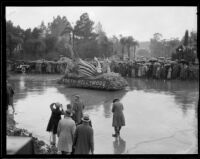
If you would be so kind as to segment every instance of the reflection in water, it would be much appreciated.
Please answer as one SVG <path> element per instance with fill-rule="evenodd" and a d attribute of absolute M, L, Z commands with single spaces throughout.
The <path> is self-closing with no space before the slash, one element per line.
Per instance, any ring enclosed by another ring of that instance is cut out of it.
<path fill-rule="evenodd" d="M 198 96 L 199 90 L 199 84 L 198 82 L 184 81 L 170 81 L 158 80 L 138 79 L 132 79 L 128 78 L 127 81 L 129 82 L 129 86 L 130 90 L 142 90 L 146 92 L 155 92 L 169 94 L 174 96 L 175 101 L 177 104 L 182 110 L 184 114 L 186 114 L 188 109 L 190 109 L 192 105 L 190 104 L 194 104 L 197 105 L 198 100 L 196 97 Z"/>
<path fill-rule="evenodd" d="M 140 90 L 149 91 L 153 90 L 159 92 L 159 91 L 163 91 L 167 92 L 168 91 L 172 93 L 176 91 L 186 91 L 184 90 L 191 91 L 198 90 L 198 82 L 190 81 L 171 81 L 157 80 L 139 79 L 135 79 L 127 78 L 127 80 L 129 84 L 129 88 L 132 90 Z"/>
<path fill-rule="evenodd" d="M 20 90 L 24 90 L 26 88 L 25 85 L 24 76 L 21 76 L 20 79 L 19 86 Z"/>
<path fill-rule="evenodd" d="M 104 110 L 104 115 L 106 118 L 110 118 L 111 116 L 111 103 L 109 102 L 110 103 L 106 102 L 103 104 Z"/>
<path fill-rule="evenodd" d="M 125 152 L 126 146 L 126 141 L 121 138 L 121 136 L 118 137 L 116 137 L 114 142 L 113 140 L 114 155 L 115 154 L 121 154 Z"/>
<path fill-rule="evenodd" d="M 123 98 L 123 96 L 128 92 L 124 90 L 122 91 L 117 91 L 111 92 L 107 91 L 95 90 L 85 89 L 67 88 L 63 86 L 58 86 L 60 87 L 57 87 L 59 92 L 64 95 L 65 95 L 66 98 L 71 101 L 74 94 L 78 94 L 85 105 L 86 106 L 86 110 L 94 109 L 94 107 L 100 106 L 102 103 L 104 107 L 105 116 L 109 117 L 111 104 L 113 99 L 115 98 L 119 98 L 119 99 Z"/>

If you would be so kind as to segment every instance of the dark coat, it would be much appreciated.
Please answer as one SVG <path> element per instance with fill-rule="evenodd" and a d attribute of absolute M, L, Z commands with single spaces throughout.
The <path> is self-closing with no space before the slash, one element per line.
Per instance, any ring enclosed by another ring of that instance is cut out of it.
<path fill-rule="evenodd" d="M 113 105 L 112 109 L 113 115 L 113 121 L 112 126 L 115 127 L 125 126 L 125 120 L 123 112 L 123 104 L 119 102 L 115 102 Z"/>
<path fill-rule="evenodd" d="M 75 148 L 75 150 L 74 154 L 89 154 L 89 153 L 94 151 L 94 144 L 93 129 L 88 123 L 84 123 L 82 124 L 77 126 L 74 137 L 74 144 L 73 144 Z"/>
<path fill-rule="evenodd" d="M 46 131 L 51 132 L 53 132 L 53 134 L 57 134 L 57 131 L 58 123 L 61 118 L 61 115 L 64 113 L 59 109 L 54 109 L 53 106 L 55 103 L 52 103 L 50 106 L 52 113 L 49 121 L 47 127 Z"/>
<path fill-rule="evenodd" d="M 7 84 L 7 108 L 8 110 L 8 105 L 12 105 L 13 107 L 13 99 L 14 91 L 11 85 L 9 84 Z"/>
<path fill-rule="evenodd" d="M 82 121 L 81 120 L 82 116 L 83 118 L 83 114 L 84 104 L 83 103 L 79 101 L 80 102 L 74 102 L 73 105 L 73 109 L 72 107 L 73 111 L 73 115 L 72 117 L 77 125 L 78 124 Z"/>

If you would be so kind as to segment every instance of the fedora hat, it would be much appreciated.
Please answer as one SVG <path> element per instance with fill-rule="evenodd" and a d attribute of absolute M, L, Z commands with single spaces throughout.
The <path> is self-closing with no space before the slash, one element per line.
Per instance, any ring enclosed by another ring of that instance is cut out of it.
<path fill-rule="evenodd" d="M 74 97 L 79 98 L 81 97 L 78 95 L 74 95 Z"/>
<path fill-rule="evenodd" d="M 83 114 L 82 121 L 87 122 L 91 121 L 90 120 L 90 119 L 88 114 L 85 114 L 84 116 Z"/>
<path fill-rule="evenodd" d="M 67 114 L 71 115 L 72 111 L 69 109 L 68 108 L 65 112 L 65 114 Z"/>

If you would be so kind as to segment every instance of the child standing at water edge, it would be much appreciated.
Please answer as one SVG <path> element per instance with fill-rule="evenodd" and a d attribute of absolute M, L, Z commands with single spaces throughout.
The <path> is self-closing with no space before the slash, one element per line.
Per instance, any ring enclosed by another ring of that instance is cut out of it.
<path fill-rule="evenodd" d="M 50 141 L 51 143 L 51 145 L 55 145 L 56 143 L 56 138 L 58 123 L 61 118 L 61 115 L 65 114 L 64 113 L 63 109 L 62 104 L 58 103 L 52 103 L 50 106 L 51 111 L 52 111 L 50 119 L 48 123 L 46 131 L 53 133 L 51 135 L 52 141 Z M 55 110 L 53 106 L 55 105 Z"/>

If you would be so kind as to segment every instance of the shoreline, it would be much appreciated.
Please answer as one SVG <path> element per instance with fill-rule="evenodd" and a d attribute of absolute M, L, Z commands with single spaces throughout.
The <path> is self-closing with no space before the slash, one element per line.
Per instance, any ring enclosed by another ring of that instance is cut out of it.
<path fill-rule="evenodd" d="M 27 130 L 23 128 L 17 128 L 16 125 L 16 121 L 14 119 L 13 114 L 12 114 L 8 112 L 7 115 L 7 130 L 6 135 L 9 136 L 17 136 L 28 137 L 32 137 L 32 138 L 34 145 L 34 154 L 57 154 L 58 152 L 57 148 L 47 144 L 42 140 L 40 140 L 36 137 L 32 136 L 32 133 L 31 133 Z"/>

